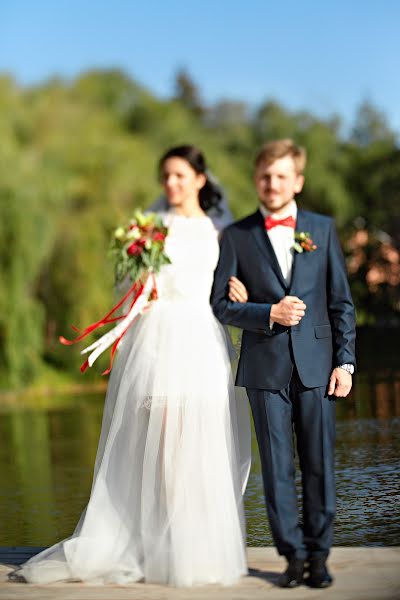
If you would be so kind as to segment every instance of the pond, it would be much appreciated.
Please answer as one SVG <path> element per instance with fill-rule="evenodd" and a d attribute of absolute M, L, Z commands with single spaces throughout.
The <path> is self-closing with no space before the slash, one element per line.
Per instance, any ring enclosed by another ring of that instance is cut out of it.
<path fill-rule="evenodd" d="M 70 396 L 52 398 L 50 408 L 42 398 L 25 407 L 0 405 L 0 546 L 47 546 L 71 534 L 86 503 L 90 492 L 92 473 L 101 422 L 103 397 L 98 395 Z M 392 370 L 388 373 L 358 375 L 351 397 L 337 402 L 337 449 L 336 456 L 337 512 L 334 541 L 338 545 L 384 546 L 400 544 L 400 476 L 399 461 L 400 439 L 400 372 Z M 253 465 L 245 499 L 249 545 L 256 546 L 272 545 L 272 541 L 265 513 L 261 476 L 256 442 L 253 435 Z"/>

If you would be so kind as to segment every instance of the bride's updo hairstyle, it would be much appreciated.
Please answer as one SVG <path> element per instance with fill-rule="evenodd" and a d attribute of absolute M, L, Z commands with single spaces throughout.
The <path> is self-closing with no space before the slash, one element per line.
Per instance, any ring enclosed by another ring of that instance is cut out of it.
<path fill-rule="evenodd" d="M 207 168 L 206 162 L 203 154 L 199 149 L 192 145 L 181 145 L 169 149 L 161 158 L 159 162 L 159 174 L 161 175 L 163 166 L 166 160 L 170 158 L 181 158 L 187 162 L 197 174 L 204 174 L 206 178 L 206 182 L 199 192 L 199 203 L 202 210 L 206 212 L 213 208 L 220 212 L 220 206 L 223 196 L 221 189 L 215 182 L 211 180 Z"/>

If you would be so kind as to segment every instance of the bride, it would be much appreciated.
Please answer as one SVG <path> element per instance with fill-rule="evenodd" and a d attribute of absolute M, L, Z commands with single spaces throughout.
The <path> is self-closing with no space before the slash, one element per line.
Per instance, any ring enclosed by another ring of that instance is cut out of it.
<path fill-rule="evenodd" d="M 250 465 L 250 433 L 246 402 L 235 399 L 226 334 L 211 312 L 209 298 L 219 251 L 217 230 L 206 212 L 211 209 L 217 212 L 221 194 L 207 176 L 203 154 L 193 146 L 181 146 L 169 150 L 161 159 L 159 166 L 161 179 L 169 207 L 162 217 L 169 228 L 165 250 L 171 260 L 157 275 L 158 298 L 128 331 L 125 336 L 109 381 L 90 499 L 72 536 L 35 556 L 22 566 L 19 572 L 28 582 L 43 583 L 74 580 L 103 583 L 153 582 L 179 586 L 214 583 L 232 584 L 246 573 L 245 530 L 242 500 Z"/>

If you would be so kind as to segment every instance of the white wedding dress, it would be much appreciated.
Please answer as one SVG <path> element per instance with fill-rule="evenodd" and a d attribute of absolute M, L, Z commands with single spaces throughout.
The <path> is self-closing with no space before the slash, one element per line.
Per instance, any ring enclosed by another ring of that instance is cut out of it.
<path fill-rule="evenodd" d="M 247 402 L 236 398 L 232 379 L 227 337 L 212 313 L 209 298 L 219 251 L 217 233 L 209 217 L 189 218 L 168 214 L 164 216 L 170 228 L 166 243 L 166 251 L 172 262 L 157 275 L 158 298 L 128 331 L 124 338 L 109 381 L 90 500 L 72 536 L 35 556 L 23 565 L 20 572 L 28 582 L 43 583 L 64 580 L 77 580 L 100 583 L 125 583 L 142 580 L 179 586 L 214 583 L 232 584 L 246 573 L 245 532 L 242 497 L 250 468 L 250 432 Z"/>

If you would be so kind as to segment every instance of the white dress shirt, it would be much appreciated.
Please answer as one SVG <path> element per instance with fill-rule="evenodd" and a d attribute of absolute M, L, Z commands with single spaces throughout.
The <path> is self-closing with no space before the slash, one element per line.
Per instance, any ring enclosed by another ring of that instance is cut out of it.
<path fill-rule="evenodd" d="M 266 232 L 270 240 L 285 281 L 288 286 L 290 284 L 294 254 L 294 229 L 286 226 L 278 225 L 267 231 Z M 278 220 L 292 216 L 296 222 L 297 216 L 297 204 L 293 199 L 285 212 L 276 217 Z M 269 215 L 273 214 L 266 209 L 264 205 L 260 204 L 260 211 L 265 219 Z M 269 324 L 272 330 L 274 322 L 271 318 Z"/>
<path fill-rule="evenodd" d="M 294 229 L 290 227 L 278 225 L 266 232 L 270 240 L 286 283 L 288 286 L 290 283 L 293 264 L 294 250 L 293 246 L 295 241 L 294 236 Z M 288 206 L 286 211 L 278 216 L 275 217 L 280 220 L 292 216 L 296 222 L 297 214 L 297 205 L 294 199 Z M 270 214 L 274 219 L 274 215 L 261 204 L 260 209 L 264 219 Z"/>

